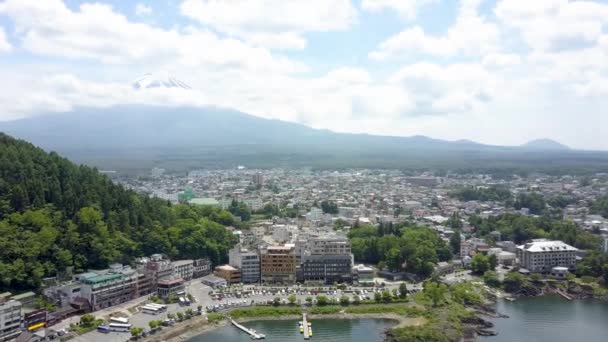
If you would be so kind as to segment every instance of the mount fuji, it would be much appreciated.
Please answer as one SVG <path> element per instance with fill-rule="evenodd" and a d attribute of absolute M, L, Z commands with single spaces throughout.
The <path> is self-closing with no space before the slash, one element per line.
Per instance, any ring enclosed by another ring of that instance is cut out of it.
<path fill-rule="evenodd" d="M 192 89 L 189 85 L 175 78 L 167 72 L 161 72 L 156 74 L 148 73 L 144 75 L 139 79 L 132 84 L 133 88 L 137 90 L 147 89 L 154 88 L 171 88 Z"/>

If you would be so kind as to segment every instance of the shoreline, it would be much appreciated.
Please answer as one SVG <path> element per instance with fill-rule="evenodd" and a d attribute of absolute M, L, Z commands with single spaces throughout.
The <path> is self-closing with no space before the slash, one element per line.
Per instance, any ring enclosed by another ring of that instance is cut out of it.
<path fill-rule="evenodd" d="M 151 336 L 138 340 L 145 342 L 173 342 L 184 341 L 214 330 L 230 325 L 230 323 L 227 319 L 214 323 L 208 323 L 205 316 L 197 316 L 188 321 L 177 323 L 173 327 L 167 328 Z M 389 329 L 411 326 L 418 326 L 425 323 L 424 318 L 416 317 L 404 317 L 394 313 L 366 313 L 362 314 L 340 313 L 333 313 L 331 314 L 308 314 L 307 317 L 312 320 L 317 319 L 377 319 L 394 321 L 396 323 Z M 278 317 L 270 316 L 251 317 L 236 319 L 235 321 L 242 323 L 257 321 L 262 321 L 279 320 L 284 321 L 301 319 L 301 315 L 286 315 Z"/>

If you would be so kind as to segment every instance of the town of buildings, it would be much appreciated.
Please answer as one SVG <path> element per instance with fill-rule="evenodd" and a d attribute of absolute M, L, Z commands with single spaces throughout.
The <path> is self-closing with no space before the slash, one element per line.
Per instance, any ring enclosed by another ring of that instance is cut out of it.
<path fill-rule="evenodd" d="M 164 299 L 183 293 L 185 282 L 194 279 L 214 287 L 238 283 L 271 285 L 355 283 L 372 282 L 379 274 L 396 280 L 401 275 L 375 271 L 375 266 L 355 263 L 347 233 L 356 224 L 388 225 L 404 222 L 431 227 L 447 242 L 454 234 L 461 234 L 460 252 L 451 263 L 439 263 L 435 270 L 441 274 L 452 272 L 456 264 L 467 266 L 476 253 L 495 255 L 499 264 L 507 266 L 517 265 L 524 271 L 546 273 L 561 277 L 574 270 L 582 252 L 560 241 L 534 240 L 519 245 L 507 240 L 498 232 L 490 232 L 489 240 L 476 237 L 467 219 L 471 215 L 487 218 L 509 213 L 533 217 L 528 209 L 515 210 L 498 201 L 462 201 L 448 195 L 457 187 L 485 188 L 495 186 L 506 188 L 514 195 L 533 191 L 547 199 L 557 196 L 566 196 L 571 199 L 561 212 L 563 219 L 573 221 L 578 228 L 604 237 L 603 250 L 608 253 L 608 219 L 590 213 L 589 202 L 608 192 L 608 177 L 600 175 L 589 184 L 576 177 L 533 175 L 523 178 L 515 176 L 510 180 L 498 180 L 486 175 L 467 175 L 449 174 L 438 178 L 431 173 L 411 174 L 393 170 L 365 170 L 323 171 L 276 169 L 268 170 L 250 170 L 241 167 L 233 170 L 195 170 L 184 176 L 172 175 L 161 169 L 152 169 L 152 177 L 115 178 L 118 182 L 139 192 L 177 202 L 228 208 L 234 201 L 246 203 L 256 217 L 246 230 L 229 227 L 238 239 L 238 243 L 229 252 L 227 265 L 211 265 L 210 260 L 169 260 L 158 254 L 141 258 L 132 265 L 113 264 L 107 270 L 93 270 L 56 280 L 44 289 L 43 295 L 59 308 L 54 313 L 24 309 L 32 304 L 33 294 L 20 296 L 0 295 L 0 341 L 14 338 L 23 331 L 49 325 L 73 314 L 107 308 L 143 296 L 154 294 Z M 458 233 L 446 224 L 456 212 L 462 224 Z M 267 215 L 263 209 L 269 206 L 289 211 L 290 215 Z M 324 212 L 320 206 L 324 201 L 335 203 L 338 212 Z"/>

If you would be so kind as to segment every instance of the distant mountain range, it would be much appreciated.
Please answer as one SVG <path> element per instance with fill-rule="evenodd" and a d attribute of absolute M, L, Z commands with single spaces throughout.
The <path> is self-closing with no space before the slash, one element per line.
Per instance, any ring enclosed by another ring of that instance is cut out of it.
<path fill-rule="evenodd" d="M 506 147 L 486 145 L 467 140 L 450 141 L 432 138 L 420 135 L 407 137 L 385 136 L 362 134 L 336 133 L 328 130 L 314 129 L 301 124 L 262 118 L 236 111 L 211 107 L 201 108 L 148 106 L 132 105 L 99 109 L 83 108 L 66 113 L 55 113 L 6 122 L 0 122 L 0 130 L 12 135 L 25 139 L 43 147 L 53 149 L 78 148 L 185 148 L 209 146 L 278 144 L 283 145 L 324 146 L 330 149 L 342 146 L 349 147 L 402 148 L 458 150 L 507 149 L 517 149 L 521 147 Z M 563 145 L 547 139 L 531 141 L 520 148 L 542 150 L 569 149 Z"/>
<path fill-rule="evenodd" d="M 376 163 L 380 166 L 389 161 L 395 165 L 415 165 L 417 161 L 423 160 L 422 165 L 436 165 L 446 160 L 465 162 L 463 155 L 479 159 L 493 154 L 506 155 L 543 151 L 558 152 L 573 152 L 565 146 L 547 139 L 535 140 L 518 147 L 494 146 L 477 143 L 469 140 L 449 141 L 420 136 L 402 137 L 341 133 L 311 128 L 301 124 L 261 118 L 236 111 L 212 107 L 201 108 L 130 105 L 107 108 L 81 108 L 65 113 L 54 113 L 7 122 L 0 122 L 0 131 L 29 141 L 46 149 L 55 150 L 81 162 L 92 162 L 97 165 L 105 166 L 104 161 L 120 159 L 127 164 L 163 165 L 169 160 L 188 161 L 181 168 L 212 166 L 222 166 L 226 163 L 257 163 L 264 159 L 264 165 L 273 165 L 273 160 L 282 165 L 304 165 L 308 162 L 314 165 L 315 159 L 325 160 L 324 164 L 335 162 L 343 166 L 365 166 Z M 367 161 L 359 163 L 358 159 Z M 343 159 L 348 162 L 339 163 Z"/>
<path fill-rule="evenodd" d="M 571 149 L 565 145 L 550 139 L 536 139 L 528 142 L 521 146 L 526 149 L 541 150 L 548 150 L 557 151 L 562 150 L 562 151 Z"/>

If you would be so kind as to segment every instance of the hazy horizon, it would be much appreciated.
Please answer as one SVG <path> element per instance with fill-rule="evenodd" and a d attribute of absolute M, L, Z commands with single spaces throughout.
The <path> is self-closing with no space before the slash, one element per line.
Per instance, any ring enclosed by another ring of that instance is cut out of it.
<path fill-rule="evenodd" d="M 278 119 L 332 131 L 397 136 L 422 135 L 451 141 L 464 139 L 491 145 L 518 146 L 535 139 L 548 138 L 578 150 L 608 150 L 602 127 L 608 127 L 608 117 L 602 111 L 608 104 L 608 3 L 600 1 L 537 0 L 530 2 L 514 0 L 420 0 L 252 1 L 163 0 L 142 2 L 69 0 L 8 0 L 0 3 L 0 74 L 4 81 L 0 87 L 0 121 L 77 108 L 132 104 L 211 106 L 230 108 L 261 117 Z M 133 88 L 134 83 L 148 73 L 164 75 L 163 71 L 192 88 L 182 87 Z"/>

